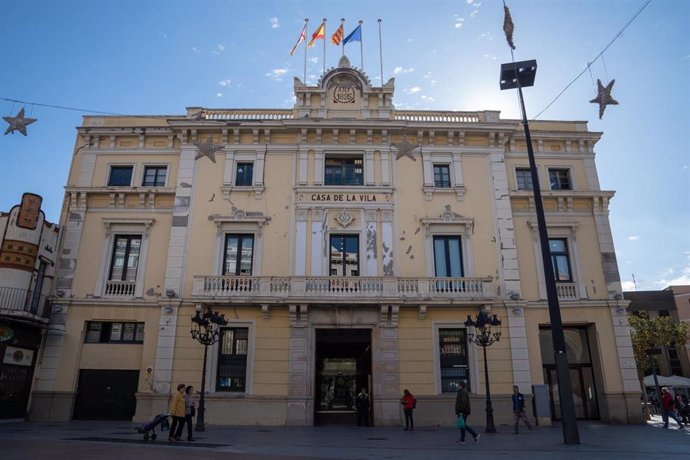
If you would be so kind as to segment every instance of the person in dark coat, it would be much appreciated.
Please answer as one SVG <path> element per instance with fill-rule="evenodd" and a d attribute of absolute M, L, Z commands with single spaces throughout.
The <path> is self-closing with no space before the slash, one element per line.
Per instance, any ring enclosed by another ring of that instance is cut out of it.
<path fill-rule="evenodd" d="M 679 430 L 684 428 L 683 424 L 676 416 L 674 399 L 671 393 L 667 387 L 662 387 L 662 418 L 664 422 L 664 428 L 668 428 L 669 418 L 671 418 L 677 422 L 679 426 Z"/>
<path fill-rule="evenodd" d="M 365 388 L 361 388 L 360 392 L 357 394 L 355 402 L 358 414 L 358 426 L 369 426 L 369 396 L 367 393 Z"/>
<path fill-rule="evenodd" d="M 531 426 L 527 417 L 525 414 L 525 407 L 524 395 L 519 392 L 519 388 L 516 384 L 513 387 L 512 404 L 513 402 L 514 428 L 513 434 L 519 434 L 519 424 L 520 420 L 524 421 L 524 422 L 529 430 L 532 431 L 532 426 Z"/>
<path fill-rule="evenodd" d="M 460 430 L 460 439 L 456 442 L 459 444 L 465 444 L 465 432 L 468 431 L 473 436 L 474 442 L 478 441 L 480 435 L 467 425 L 467 420 L 471 411 L 469 394 L 465 388 L 465 382 L 460 382 L 455 404 L 455 413 L 457 417 L 462 415 L 465 420 L 465 427 Z"/>

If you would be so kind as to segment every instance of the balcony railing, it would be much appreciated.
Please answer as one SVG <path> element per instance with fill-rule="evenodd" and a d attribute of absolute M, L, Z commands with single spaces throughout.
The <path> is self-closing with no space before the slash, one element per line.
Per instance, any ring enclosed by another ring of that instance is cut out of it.
<path fill-rule="evenodd" d="M 237 298 L 288 299 L 311 298 L 333 299 L 346 297 L 350 299 L 425 299 L 464 298 L 468 299 L 483 298 L 491 298 L 495 296 L 492 278 L 405 278 L 383 277 L 272 277 L 250 276 L 195 276 L 192 296 L 219 299 Z"/>
<path fill-rule="evenodd" d="M 133 297 L 135 292 L 135 281 L 123 281 L 107 280 L 105 284 L 104 297 L 114 298 L 121 297 Z"/>
<path fill-rule="evenodd" d="M 50 317 L 52 305 L 48 297 L 31 290 L 8 287 L 0 287 L 0 313 L 11 316 L 24 317 L 28 317 L 31 319 L 38 319 L 45 320 Z"/>
<path fill-rule="evenodd" d="M 578 300 L 577 287 L 575 283 L 556 283 L 557 291 L 559 300 Z"/>

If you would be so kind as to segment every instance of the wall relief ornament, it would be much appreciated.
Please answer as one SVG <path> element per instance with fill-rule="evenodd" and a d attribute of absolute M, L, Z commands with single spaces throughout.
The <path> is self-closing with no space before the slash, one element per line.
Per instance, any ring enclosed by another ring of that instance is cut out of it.
<path fill-rule="evenodd" d="M 335 221 L 344 228 L 350 225 L 354 220 L 355 219 L 353 215 L 346 210 L 344 208 L 339 214 L 335 216 Z"/>

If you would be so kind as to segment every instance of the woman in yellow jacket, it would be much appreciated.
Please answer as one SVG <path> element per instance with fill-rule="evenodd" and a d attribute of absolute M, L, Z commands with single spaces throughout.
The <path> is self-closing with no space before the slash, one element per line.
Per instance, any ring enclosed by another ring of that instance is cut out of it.
<path fill-rule="evenodd" d="M 177 391 L 174 393 L 170 408 L 170 413 L 172 416 L 173 421 L 170 429 L 168 441 L 180 441 L 180 437 L 182 433 L 185 421 L 185 402 L 183 394 L 185 390 L 185 385 L 180 383 L 177 387 Z"/>

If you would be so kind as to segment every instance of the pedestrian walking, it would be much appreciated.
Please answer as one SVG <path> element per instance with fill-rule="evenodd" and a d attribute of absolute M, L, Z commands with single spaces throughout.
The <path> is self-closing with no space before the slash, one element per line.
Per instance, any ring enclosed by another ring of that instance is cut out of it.
<path fill-rule="evenodd" d="M 355 404 L 357 409 L 358 415 L 358 426 L 369 426 L 369 396 L 367 393 L 365 388 L 361 388 L 360 392 L 357 394 Z"/>
<path fill-rule="evenodd" d="M 682 429 L 685 427 L 682 423 L 677 417 L 675 412 L 675 408 L 674 399 L 667 387 L 662 387 L 662 416 L 664 423 L 664 428 L 668 428 L 669 421 L 669 417 L 675 420 L 678 424 L 680 428 L 678 429 Z"/>
<path fill-rule="evenodd" d="M 528 418 L 525 413 L 525 407 L 524 395 L 519 392 L 519 387 L 514 384 L 513 389 L 512 401 L 513 405 L 514 427 L 514 434 L 519 434 L 519 423 L 522 419 L 526 425 L 530 432 L 532 431 L 532 427 L 529 422 Z"/>
<path fill-rule="evenodd" d="M 187 434 L 188 432 L 187 441 L 196 441 L 193 437 L 193 425 L 192 420 L 196 413 L 195 404 L 191 397 L 191 395 L 194 387 L 190 385 L 186 387 L 183 395 L 185 404 L 185 422 L 187 426 Z"/>
<path fill-rule="evenodd" d="M 678 392 L 675 397 L 675 402 L 674 407 L 676 411 L 677 415 L 684 424 L 688 425 L 688 407 L 683 396 Z"/>
<path fill-rule="evenodd" d="M 170 407 L 170 413 L 173 419 L 170 430 L 168 440 L 169 442 L 180 441 L 180 437 L 185 424 L 185 402 L 183 394 L 185 390 L 185 385 L 180 383 L 177 387 L 177 391 L 173 394 L 173 398 Z"/>
<path fill-rule="evenodd" d="M 465 444 L 465 432 L 467 431 L 473 436 L 474 442 L 478 441 L 481 435 L 477 433 L 467 424 L 467 420 L 470 414 L 471 410 L 469 394 L 466 390 L 464 382 L 460 382 L 456 398 L 455 407 L 455 413 L 457 417 L 463 416 L 464 420 L 464 427 L 460 429 L 460 439 L 456 442 L 459 444 Z"/>
<path fill-rule="evenodd" d="M 404 431 L 413 431 L 414 429 L 413 411 L 416 407 L 416 400 L 409 390 L 405 389 L 402 397 L 400 401 L 404 409 L 405 421 L 405 425 Z"/>

